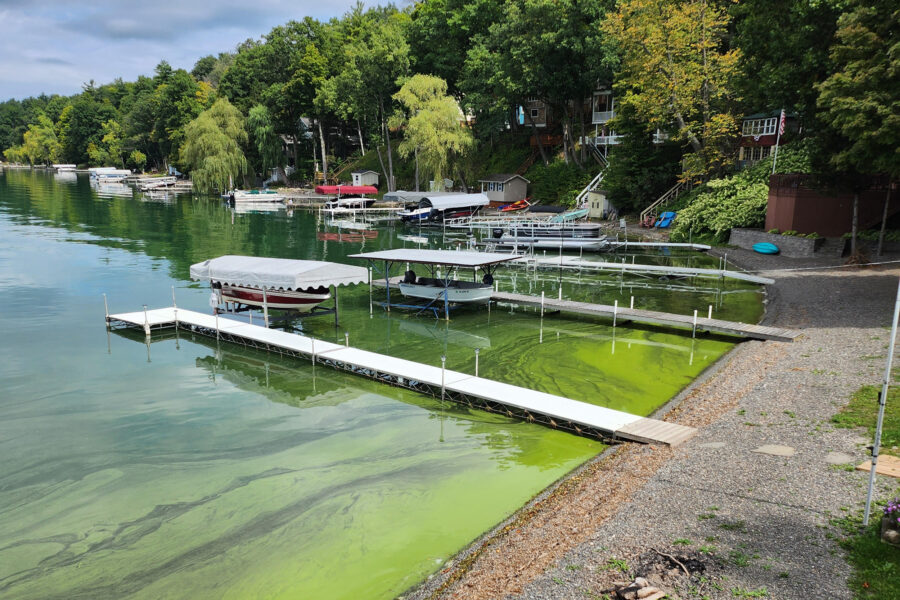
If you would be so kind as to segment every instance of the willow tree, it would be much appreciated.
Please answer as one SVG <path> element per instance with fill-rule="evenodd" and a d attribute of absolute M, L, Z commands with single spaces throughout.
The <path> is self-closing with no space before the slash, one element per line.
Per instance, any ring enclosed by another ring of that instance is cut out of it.
<path fill-rule="evenodd" d="M 259 104 L 251 108 L 248 115 L 247 124 L 249 130 L 259 157 L 261 169 L 264 175 L 269 169 L 284 166 L 285 161 L 280 138 L 276 133 L 271 113 L 265 105 Z"/>
<path fill-rule="evenodd" d="M 616 79 L 617 102 L 632 107 L 636 116 L 651 127 L 674 131 L 678 139 L 685 141 L 691 152 L 685 157 L 683 178 L 692 178 L 716 173 L 733 161 L 731 144 L 738 131 L 734 110 L 734 90 L 740 53 L 737 49 L 727 49 L 729 17 L 724 7 L 711 0 L 686 0 L 679 2 L 664 0 L 624 0 L 603 21 L 602 28 L 616 47 L 621 60 Z"/>
<path fill-rule="evenodd" d="M 207 193 L 215 190 L 224 191 L 237 179 L 247 173 L 247 161 L 241 147 L 248 139 L 243 116 L 227 99 L 221 98 L 185 127 L 185 141 L 181 149 L 181 158 L 188 167 L 195 189 L 201 193 Z"/>
<path fill-rule="evenodd" d="M 419 164 L 439 182 L 449 171 L 449 163 L 453 154 L 462 154 L 474 145 L 474 140 L 471 132 L 464 123 L 463 115 L 456 101 L 447 94 L 447 83 L 442 78 L 418 74 L 409 79 L 393 97 L 404 108 L 403 112 L 397 113 L 391 119 L 391 127 L 405 126 L 404 138 L 398 147 L 398 152 L 405 158 L 415 154 L 417 162 L 417 173 Z"/>

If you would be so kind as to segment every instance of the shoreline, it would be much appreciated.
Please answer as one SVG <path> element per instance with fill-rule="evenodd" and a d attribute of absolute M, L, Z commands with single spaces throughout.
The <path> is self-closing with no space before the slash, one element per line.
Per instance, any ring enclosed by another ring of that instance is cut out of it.
<path fill-rule="evenodd" d="M 609 558 L 635 551 L 635 544 L 620 533 L 623 523 L 635 519 L 633 513 L 666 512 L 654 489 L 678 461 L 690 463 L 690 455 L 709 453 L 702 446 L 710 431 L 748 410 L 737 406 L 767 387 L 772 379 L 781 378 L 780 364 L 804 356 L 801 346 L 810 344 L 809 333 L 792 345 L 773 342 L 744 341 L 732 348 L 653 414 L 702 428 L 697 437 L 675 450 L 628 444 L 614 445 L 545 489 L 507 519 L 463 549 L 439 571 L 401 596 L 408 599 L 523 597 L 527 598 L 570 597 L 579 588 L 582 595 L 599 593 L 614 579 L 626 579 L 625 574 L 605 570 L 596 555 L 598 546 Z M 809 286 L 810 280 L 829 279 L 836 285 L 866 283 L 864 278 L 898 274 L 897 268 L 877 267 L 794 273 L 767 287 L 764 313 L 759 323 L 781 322 L 784 327 L 809 311 L 786 292 L 792 284 Z M 721 248 L 710 251 L 714 255 L 729 254 L 729 259 L 743 268 L 765 271 L 775 268 L 820 267 L 840 265 L 840 258 L 802 259 L 760 258 L 746 251 Z M 832 444 L 849 452 L 852 446 L 861 462 L 859 434 L 851 430 L 831 431 Z M 850 591 L 842 592 L 839 572 L 827 586 L 833 597 L 846 597 Z M 664 553 L 674 552 L 671 539 L 658 539 L 652 543 Z M 724 572 L 730 572 L 721 559 L 711 557 L 706 562 Z M 635 537 L 661 537 L 651 525 Z M 649 493 L 654 500 L 649 509 L 637 496 Z M 735 395 L 715 393 L 725 384 L 731 384 Z M 893 304 L 892 288 L 888 297 L 879 296 L 880 304 Z M 710 597 L 732 597 L 728 590 Z M 612 536 L 604 535 L 604 529 L 617 531 Z M 575 561 L 561 567 L 562 559 Z M 727 442 L 706 442 L 716 447 Z"/>

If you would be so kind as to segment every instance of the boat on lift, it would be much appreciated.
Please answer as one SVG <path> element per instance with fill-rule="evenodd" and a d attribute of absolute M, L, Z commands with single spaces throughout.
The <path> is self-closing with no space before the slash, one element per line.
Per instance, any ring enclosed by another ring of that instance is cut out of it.
<path fill-rule="evenodd" d="M 232 190 L 228 195 L 229 200 L 233 203 L 259 202 L 264 203 L 283 202 L 284 198 L 283 194 L 273 190 L 262 189 L 264 190 L 255 189 L 253 190 Z"/>

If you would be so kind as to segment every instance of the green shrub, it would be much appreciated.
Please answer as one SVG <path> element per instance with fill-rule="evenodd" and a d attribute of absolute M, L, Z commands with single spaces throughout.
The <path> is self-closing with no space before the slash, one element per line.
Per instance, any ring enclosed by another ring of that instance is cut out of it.
<path fill-rule="evenodd" d="M 778 228 L 774 228 L 769 230 L 768 229 L 768 233 L 773 234 L 779 234 L 779 230 Z"/>
<path fill-rule="evenodd" d="M 798 232 L 795 230 L 789 230 L 782 232 L 781 236 L 797 236 Z"/>

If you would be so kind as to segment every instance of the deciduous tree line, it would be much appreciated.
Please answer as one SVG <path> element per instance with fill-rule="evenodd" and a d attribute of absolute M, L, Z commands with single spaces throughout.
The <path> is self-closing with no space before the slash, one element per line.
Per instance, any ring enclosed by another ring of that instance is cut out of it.
<path fill-rule="evenodd" d="M 591 121 L 588 99 L 598 84 L 613 85 L 617 108 L 612 127 L 625 138 L 613 152 L 610 184 L 637 196 L 653 193 L 676 173 L 684 177 L 714 177 L 732 168 L 740 115 L 783 108 L 800 114 L 804 135 L 813 138 L 817 164 L 823 172 L 900 174 L 900 36 L 897 4 L 883 0 L 618 0 L 424 0 L 401 10 L 391 5 L 366 9 L 360 3 L 342 17 L 323 22 L 308 18 L 284 24 L 230 52 L 201 58 L 190 72 L 160 62 L 153 76 L 101 85 L 90 83 L 75 97 L 43 96 L 0 103 L 0 143 L 7 160 L 162 167 L 169 164 L 191 171 L 201 187 L 222 188 L 223 178 L 262 173 L 291 161 L 307 177 L 316 165 L 325 172 L 353 152 L 375 149 L 389 188 L 394 186 L 394 160 L 415 160 L 425 177 L 451 176 L 454 158 L 516 130 L 537 131 L 528 110 L 519 124 L 515 110 L 535 98 L 551 109 L 562 144 L 555 151 L 538 145 L 545 163 L 557 157 L 584 168 L 596 168 L 581 142 Z M 669 143 L 653 143 L 656 131 L 668 134 Z"/>

